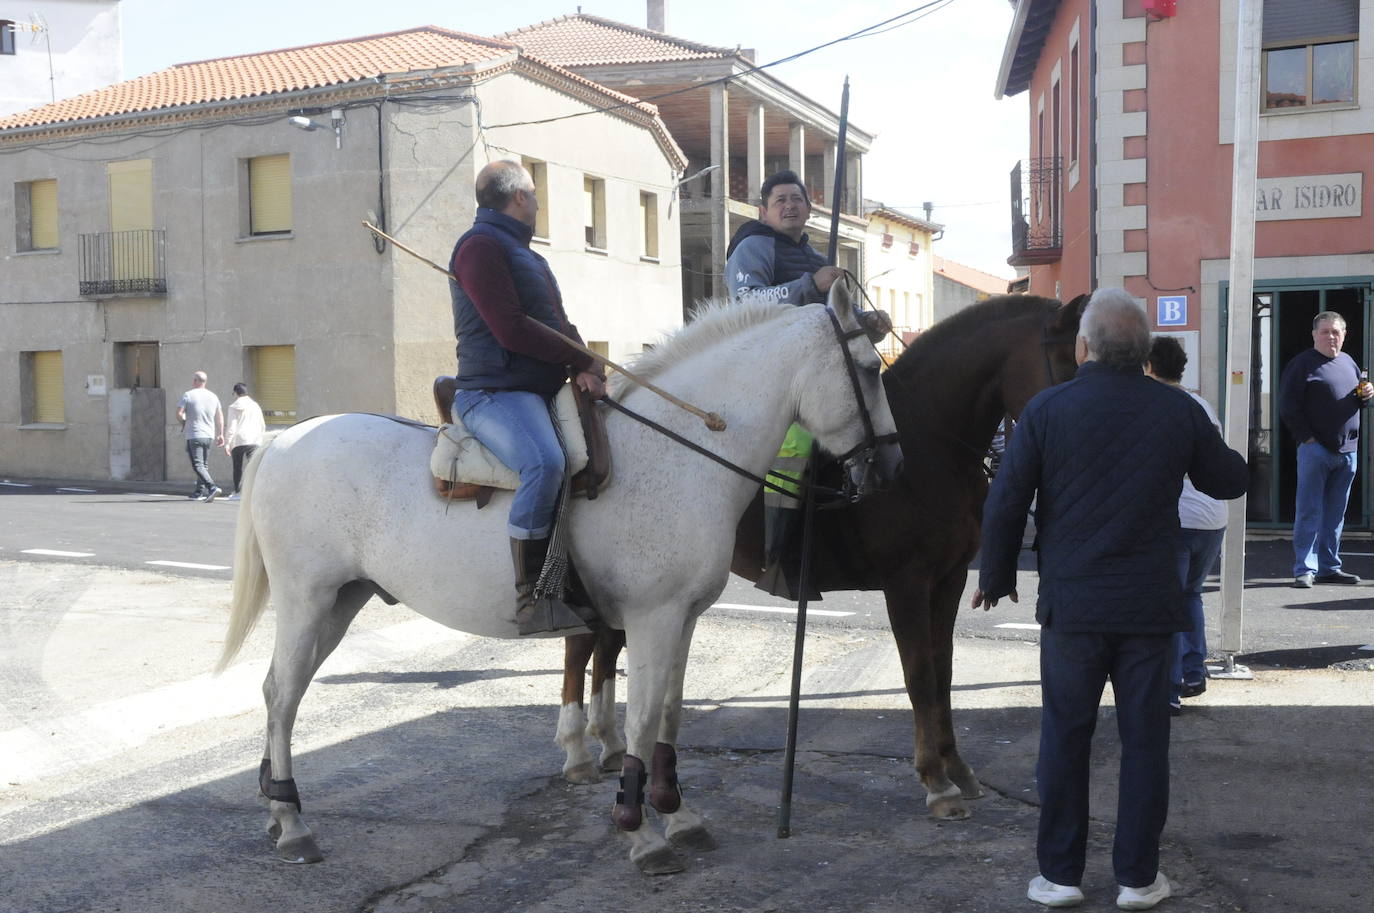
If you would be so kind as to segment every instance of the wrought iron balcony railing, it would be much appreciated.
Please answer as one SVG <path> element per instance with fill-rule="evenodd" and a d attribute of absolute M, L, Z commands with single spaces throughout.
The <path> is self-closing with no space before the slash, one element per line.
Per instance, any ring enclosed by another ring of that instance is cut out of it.
<path fill-rule="evenodd" d="M 1061 258 L 1063 241 L 1062 214 L 1062 166 L 1060 157 L 1041 157 L 1017 163 L 1010 175 L 1012 234 L 1013 252 L 1007 263 L 1014 265 L 1029 265 L 1055 262 Z"/>
<path fill-rule="evenodd" d="M 79 234 L 79 294 L 84 297 L 127 295 L 165 295 L 167 291 L 165 265 L 165 229 Z"/>

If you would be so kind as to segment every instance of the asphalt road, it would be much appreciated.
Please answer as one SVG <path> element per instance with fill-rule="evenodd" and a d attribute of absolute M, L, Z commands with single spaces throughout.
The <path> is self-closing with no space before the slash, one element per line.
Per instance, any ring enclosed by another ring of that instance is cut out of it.
<path fill-rule="evenodd" d="M 0 479 L 0 558 L 84 564 L 226 580 L 232 576 L 232 545 L 237 502 L 222 500 L 209 504 L 187 500 L 182 493 L 119 490 L 102 483 L 49 484 Z M 1337 648 L 1374 644 L 1374 587 L 1317 587 L 1308 592 L 1290 589 L 1289 544 L 1286 539 L 1262 538 L 1247 543 L 1247 591 L 1242 659 L 1291 665 L 1304 662 L 1303 650 L 1319 658 L 1346 658 Z M 1035 593 L 1034 556 L 1024 552 L 1019 606 L 1005 601 L 991 612 L 961 611 L 957 629 L 962 636 L 1028 640 L 1038 637 L 1033 615 Z M 887 630 L 886 612 L 880 593 L 832 593 L 811 606 L 810 624 L 867 630 Z M 787 625 L 792 621 L 791 604 L 762 593 L 743 580 L 732 577 L 715 610 Z M 1365 537 L 1346 541 L 1346 569 L 1374 579 L 1374 543 Z M 1218 639 L 1219 597 L 1215 580 L 1206 599 L 1210 642 Z"/>

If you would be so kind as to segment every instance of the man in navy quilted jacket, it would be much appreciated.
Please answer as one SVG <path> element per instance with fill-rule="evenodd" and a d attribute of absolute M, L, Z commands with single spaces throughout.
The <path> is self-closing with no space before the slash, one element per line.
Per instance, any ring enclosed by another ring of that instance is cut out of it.
<path fill-rule="evenodd" d="M 1203 409 L 1184 392 L 1150 380 L 1141 370 L 1152 342 L 1145 314 L 1124 289 L 1095 292 L 1083 314 L 1078 341 L 1076 378 L 1041 392 L 1026 406 L 985 505 L 981 570 L 972 605 L 989 608 L 1005 595 L 1016 599 L 1015 574 L 1028 509 L 1036 498 L 1039 569 L 1037 619 L 1041 626 L 1042 723 L 1037 778 L 1041 807 L 1037 843 L 1039 874 L 1029 883 L 1027 897 L 1051 907 L 1080 904 L 1089 817 L 1088 799 L 1091 743 L 1105 682 L 1112 681 L 1121 746 L 1118 816 L 1113 855 L 1119 908 L 1149 909 L 1171 894 L 1167 878 L 1158 870 L 1159 842 L 1168 808 L 1169 674 L 1171 635 L 1192 625 L 1182 597 L 1175 552 L 1179 531 L 1177 504 L 1185 474 L 1199 491 L 1222 500 L 1244 495 L 1249 477 L 1243 457 L 1227 447 Z"/>
<path fill-rule="evenodd" d="M 529 248 L 539 206 L 532 177 L 520 164 L 510 161 L 493 161 L 480 170 L 475 181 L 477 212 L 474 224 L 456 243 L 450 262 L 450 287 L 457 340 L 458 376 L 453 412 L 476 438 L 521 477 L 512 501 L 508 524 L 515 578 L 518 632 L 522 635 L 581 628 L 585 623 L 567 604 L 550 596 L 536 597 L 534 588 L 547 555 L 556 502 L 563 480 L 565 459 L 548 410 L 549 402 L 569 377 L 595 398 L 604 394 L 603 375 L 591 357 L 541 328 L 540 324 L 582 342 L 563 309 L 561 293 L 546 260 Z"/>

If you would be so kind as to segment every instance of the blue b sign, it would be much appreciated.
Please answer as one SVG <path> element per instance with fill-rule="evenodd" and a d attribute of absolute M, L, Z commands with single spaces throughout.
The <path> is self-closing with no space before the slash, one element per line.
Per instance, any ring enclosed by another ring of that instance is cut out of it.
<path fill-rule="evenodd" d="M 1187 316 L 1188 304 L 1188 296 L 1158 296 L 1157 301 L 1157 325 L 1162 327 L 1169 326 L 1186 326 L 1188 322 Z"/>

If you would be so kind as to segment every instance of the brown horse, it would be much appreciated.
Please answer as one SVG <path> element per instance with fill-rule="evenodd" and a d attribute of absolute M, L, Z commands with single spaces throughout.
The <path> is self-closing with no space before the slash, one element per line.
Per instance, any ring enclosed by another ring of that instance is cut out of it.
<path fill-rule="evenodd" d="M 1030 398 L 1047 386 L 1070 379 L 1075 371 L 1074 349 L 1083 298 L 1068 303 L 1032 296 L 999 296 L 965 309 L 922 334 L 884 375 L 887 396 L 901 439 L 906 469 L 892 489 L 853 508 L 816 513 L 810 585 L 818 590 L 883 590 L 915 718 L 915 767 L 927 793 L 927 808 L 937 818 L 958 819 L 969 816 L 967 800 L 984 794 L 979 781 L 957 750 L 950 703 L 954 627 L 969 565 L 979 546 L 981 513 L 988 485 L 983 462 L 1002 416 L 1017 417 Z M 608 630 L 567 640 L 563 702 L 557 741 L 569 753 L 564 775 L 579 783 L 598 776 L 583 738 L 584 732 L 602 742 L 601 769 L 618 769 L 624 744 L 614 725 L 614 661 L 624 641 L 622 632 Z M 762 501 L 758 497 L 738 526 L 732 571 L 756 581 L 762 574 Z M 595 654 L 589 723 L 584 723 L 583 688 L 587 660 Z"/>

